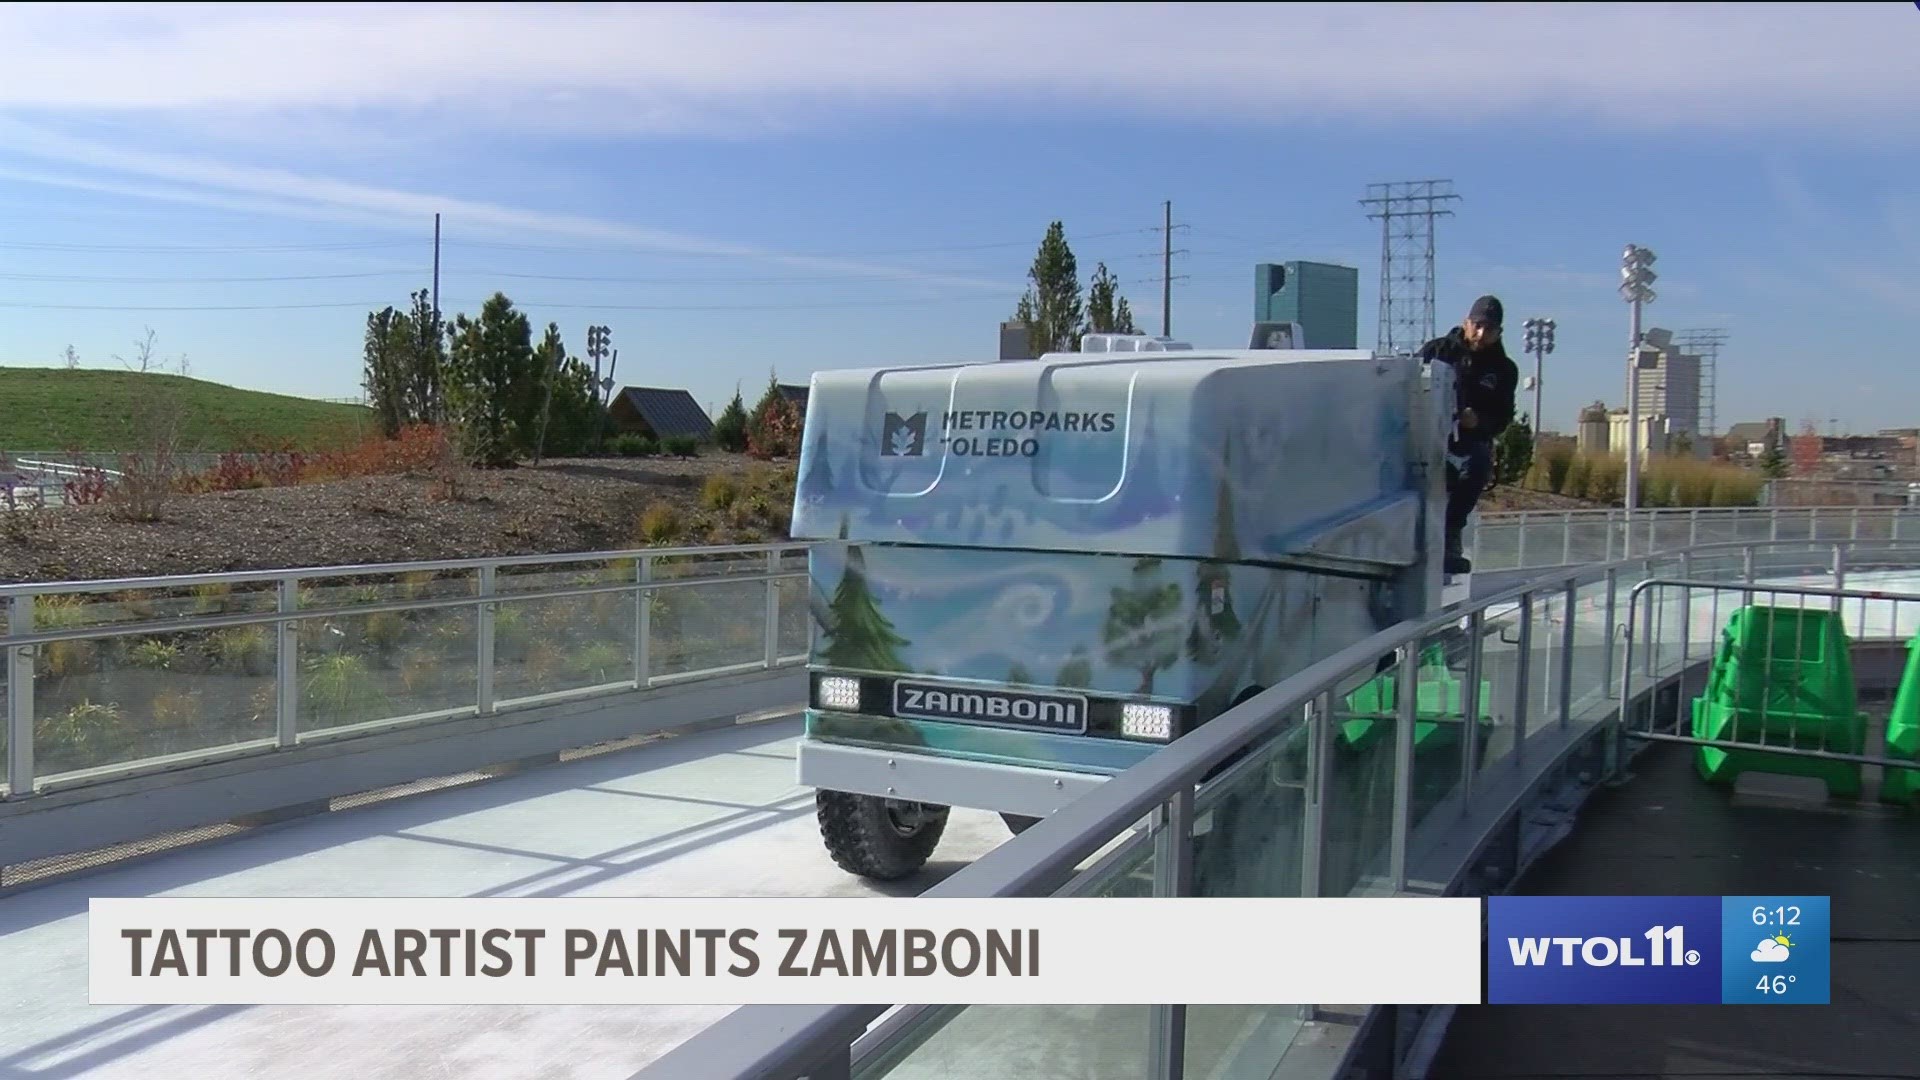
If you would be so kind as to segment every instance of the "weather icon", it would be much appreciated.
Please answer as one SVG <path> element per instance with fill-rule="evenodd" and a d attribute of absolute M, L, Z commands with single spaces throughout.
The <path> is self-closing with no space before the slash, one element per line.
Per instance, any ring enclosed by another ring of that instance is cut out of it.
<path fill-rule="evenodd" d="M 1750 954 L 1750 960 L 1757 962 L 1768 963 L 1785 962 L 1789 957 L 1792 943 L 1787 935 L 1782 934 L 1763 939 Z"/>

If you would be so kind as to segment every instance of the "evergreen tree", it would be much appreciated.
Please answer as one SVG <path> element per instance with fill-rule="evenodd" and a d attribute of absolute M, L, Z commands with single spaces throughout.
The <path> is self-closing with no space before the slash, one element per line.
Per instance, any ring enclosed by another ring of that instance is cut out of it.
<path fill-rule="evenodd" d="M 443 389 L 446 349 L 445 328 L 436 317 L 429 290 L 421 289 L 412 294 L 412 309 L 406 320 L 407 358 L 403 391 L 405 423 L 439 423 L 445 413 Z"/>
<path fill-rule="evenodd" d="M 369 314 L 366 324 L 363 354 L 364 359 L 363 386 L 367 402 L 375 414 L 385 438 L 394 438 L 406 420 L 405 382 L 408 352 L 402 332 L 405 317 L 390 306 Z"/>
<path fill-rule="evenodd" d="M 831 641 L 821 653 L 822 663 L 835 668 L 884 672 L 907 670 L 899 651 L 911 644 L 896 633 L 894 627 L 881 611 L 866 579 L 863 555 L 858 547 L 848 548 L 847 562 L 841 580 L 829 605 L 831 625 L 826 632 Z"/>
<path fill-rule="evenodd" d="M 1124 298 L 1119 296 L 1117 283 L 1104 264 L 1099 263 L 1089 285 L 1086 304 L 1086 333 L 1129 333 L 1133 331 L 1120 329 L 1120 316 L 1125 304 Z M 1130 323 L 1130 311 L 1127 315 Z"/>
<path fill-rule="evenodd" d="M 770 371 L 769 383 L 747 421 L 747 449 L 750 454 L 763 459 L 795 457 L 798 453 L 802 425 L 796 408 L 781 390 L 776 373 Z"/>
<path fill-rule="evenodd" d="M 747 446 L 748 417 L 740 390 L 736 384 L 736 391 L 732 399 L 715 422 L 713 432 L 716 445 L 729 452 L 743 452 Z"/>
<path fill-rule="evenodd" d="M 1529 417 L 1523 414 L 1506 428 L 1496 439 L 1495 450 L 1495 482 L 1499 484 L 1517 484 L 1526 476 L 1532 464 L 1534 448 L 1534 438 Z"/>
<path fill-rule="evenodd" d="M 1113 663 L 1141 672 L 1141 682 L 1135 693 L 1151 695 L 1155 674 L 1180 660 L 1182 637 L 1178 617 L 1182 589 L 1159 578 L 1161 559 L 1144 557 L 1135 563 L 1132 586 L 1113 588 L 1104 634 L 1108 659 Z"/>
<path fill-rule="evenodd" d="M 1066 240 L 1063 223 L 1057 220 L 1051 223 L 1037 251 L 1029 272 L 1029 288 L 1017 307 L 1015 321 L 1026 325 L 1033 354 L 1072 351 L 1077 347 L 1076 335 L 1084 324 L 1084 313 L 1075 258 Z"/>
<path fill-rule="evenodd" d="M 1764 476 L 1770 479 L 1779 479 L 1788 476 L 1788 462 L 1782 448 L 1777 443 L 1770 443 L 1760 460 L 1760 470 Z"/>
<path fill-rule="evenodd" d="M 540 395 L 546 400 L 538 423 L 545 427 L 544 448 L 549 455 L 572 455 L 587 452 L 596 433 L 599 411 L 594 395 L 591 369 L 576 357 L 568 356 L 557 324 L 550 323 L 542 343 L 536 350 L 536 363 L 544 381 Z"/>
<path fill-rule="evenodd" d="M 1106 333 L 1129 334 L 1137 333 L 1128 302 L 1119 292 L 1117 281 L 1102 263 L 1097 265 L 1095 273 L 1089 285 L 1085 309 L 1085 333 Z"/>
<path fill-rule="evenodd" d="M 460 314 L 453 322 L 453 338 L 448 357 L 446 388 L 448 414 L 457 426 L 459 450 L 471 464 L 500 467 L 513 463 L 516 449 L 533 432 L 527 425 L 538 409 L 542 384 L 528 320 L 503 294 L 497 293 L 485 303 L 477 320 Z"/>

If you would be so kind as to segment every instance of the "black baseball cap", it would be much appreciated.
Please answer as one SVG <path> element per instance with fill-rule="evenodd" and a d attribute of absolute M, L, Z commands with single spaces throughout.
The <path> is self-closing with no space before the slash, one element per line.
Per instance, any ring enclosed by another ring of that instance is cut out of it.
<path fill-rule="evenodd" d="M 1499 299 L 1491 295 L 1484 295 L 1475 301 L 1468 316 L 1470 321 L 1481 323 L 1497 328 L 1501 326 L 1503 321 L 1503 308 Z"/>

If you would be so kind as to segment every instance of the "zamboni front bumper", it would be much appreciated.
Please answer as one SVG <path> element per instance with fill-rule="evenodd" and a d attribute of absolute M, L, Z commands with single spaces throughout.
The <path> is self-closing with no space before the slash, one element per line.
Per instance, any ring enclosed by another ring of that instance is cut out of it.
<path fill-rule="evenodd" d="M 1159 748 L 1155 745 L 1018 732 L 1027 753 L 1018 758 L 938 745 L 943 734 L 958 742 L 975 735 L 1005 738 L 1012 732 L 969 730 L 966 725 L 915 725 L 927 743 L 890 745 L 874 740 L 854 740 L 821 734 L 850 722 L 871 724 L 876 718 L 809 709 L 806 713 L 806 734 L 798 746 L 798 783 L 812 788 L 1030 817 L 1047 817 Z"/>

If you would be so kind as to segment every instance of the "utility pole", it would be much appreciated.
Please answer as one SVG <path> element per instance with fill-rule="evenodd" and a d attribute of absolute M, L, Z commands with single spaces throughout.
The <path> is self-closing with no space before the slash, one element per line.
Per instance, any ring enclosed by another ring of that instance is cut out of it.
<path fill-rule="evenodd" d="M 1625 508 L 1630 517 L 1638 505 L 1643 440 L 1640 428 L 1640 387 L 1642 306 L 1657 298 L 1651 286 L 1658 276 L 1650 269 L 1657 258 L 1651 250 L 1637 245 L 1629 245 L 1623 250 L 1621 295 L 1630 304 L 1630 342 L 1628 390 L 1628 435 Z"/>
<path fill-rule="evenodd" d="M 1171 242 L 1172 230 L 1171 203 L 1168 199 L 1163 205 L 1164 212 L 1163 223 L 1163 320 L 1162 337 L 1171 338 L 1170 314 L 1171 292 Z"/>
<path fill-rule="evenodd" d="M 1171 272 L 1171 262 L 1174 255 L 1188 253 L 1183 250 L 1175 250 L 1172 246 L 1172 234 L 1176 228 L 1186 228 L 1185 225 L 1175 225 L 1172 220 L 1170 199 L 1163 202 L 1163 225 L 1159 231 L 1163 231 L 1163 247 L 1160 254 L 1162 263 L 1162 338 L 1171 338 L 1170 308 L 1171 304 L 1171 285 L 1176 279 Z"/>
<path fill-rule="evenodd" d="M 1532 425 L 1534 447 L 1537 455 L 1542 429 L 1542 418 L 1543 356 L 1554 351 L 1555 320 L 1548 318 L 1529 318 L 1524 323 L 1524 349 L 1534 355 L 1535 361 Z"/>
<path fill-rule="evenodd" d="M 1430 180 L 1369 185 L 1369 195 L 1361 204 L 1379 208 L 1367 215 L 1382 221 L 1381 289 L 1376 351 L 1384 355 L 1412 354 L 1434 336 L 1435 308 L 1435 219 L 1453 214 L 1439 205 L 1460 198 L 1451 191 L 1451 180 Z"/>

